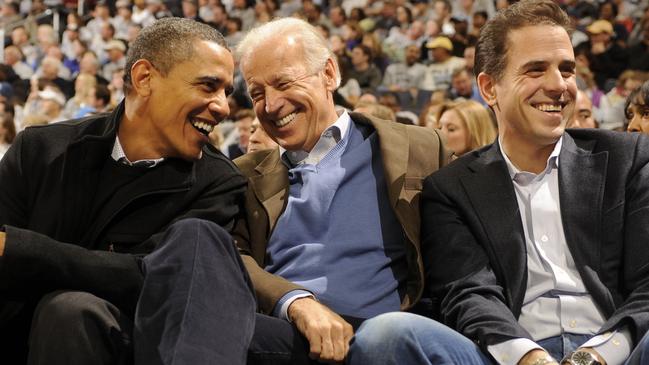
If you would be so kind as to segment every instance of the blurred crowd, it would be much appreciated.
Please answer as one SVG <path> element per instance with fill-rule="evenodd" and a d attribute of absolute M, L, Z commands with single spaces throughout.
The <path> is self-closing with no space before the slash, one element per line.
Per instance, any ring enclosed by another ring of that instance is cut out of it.
<path fill-rule="evenodd" d="M 17 132 L 28 126 L 58 122 L 110 110 L 123 99 L 123 75 L 129 43 L 141 29 L 163 17 L 184 17 L 207 23 L 221 31 L 232 49 L 251 27 L 277 17 L 297 16 L 317 26 L 337 55 L 343 82 L 335 95 L 339 107 L 364 112 L 397 122 L 439 129 L 446 135 L 449 147 L 457 156 L 494 140 L 497 128 L 492 115 L 477 90 L 473 69 L 475 42 L 482 26 L 499 9 L 509 5 L 508 0 L 184 0 L 169 1 L 151 0 L 84 1 L 57 0 L 4 1 L 0 10 L 0 28 L 4 30 L 4 55 L 0 69 L 0 156 L 8 148 Z M 577 79 L 580 95 L 571 126 L 649 132 L 649 113 L 638 90 L 649 77 L 649 2 L 642 0 L 562 0 L 561 4 L 573 20 L 575 29 L 572 38 L 577 64 Z M 231 117 L 212 133 L 212 140 L 229 158 L 236 158 L 251 149 L 269 148 L 275 143 L 264 134 L 255 118 L 243 79 L 237 71 L 235 75 L 235 91 L 230 97 Z M 635 116 L 647 122 L 629 124 Z"/>

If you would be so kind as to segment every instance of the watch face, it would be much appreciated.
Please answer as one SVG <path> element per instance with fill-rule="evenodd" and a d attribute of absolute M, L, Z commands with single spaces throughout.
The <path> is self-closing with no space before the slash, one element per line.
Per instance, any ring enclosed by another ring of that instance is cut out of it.
<path fill-rule="evenodd" d="M 576 352 L 572 355 L 571 360 L 577 365 L 589 365 L 593 363 L 593 358 L 592 354 L 589 353 L 584 351 L 579 351 L 577 352 Z"/>

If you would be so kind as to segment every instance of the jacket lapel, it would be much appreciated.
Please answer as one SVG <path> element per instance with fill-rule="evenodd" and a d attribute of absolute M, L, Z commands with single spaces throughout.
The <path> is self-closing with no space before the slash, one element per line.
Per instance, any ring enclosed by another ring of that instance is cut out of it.
<path fill-rule="evenodd" d="M 249 178 L 250 187 L 266 212 L 268 219 L 268 237 L 270 237 L 275 225 L 287 202 L 289 185 L 288 176 L 288 169 L 281 161 L 279 153 L 279 149 L 274 149 L 260 164 L 255 167 L 255 171 L 260 174 Z"/>
<path fill-rule="evenodd" d="M 567 132 L 564 136 L 562 149 L 559 159 L 559 190 L 561 206 L 562 220 L 567 243 L 577 266 L 582 276 L 581 268 L 586 265 L 599 272 L 600 254 L 601 221 L 603 198 L 606 177 L 608 153 L 604 152 L 593 154 L 594 141 L 587 146 L 579 147 Z"/>
<path fill-rule="evenodd" d="M 523 229 L 518 205 L 513 186 L 506 164 L 500 152 L 497 141 L 485 150 L 480 157 L 469 164 L 469 168 L 474 174 L 462 176 L 460 180 L 481 223 L 490 245 L 486 244 L 484 248 L 489 256 L 492 267 L 499 281 L 504 282 L 507 293 L 506 298 L 511 301 L 508 305 L 514 309 L 515 315 L 519 315 L 525 291 L 527 279 L 526 265 L 527 261 Z M 479 236 L 481 232 L 474 232 Z"/>

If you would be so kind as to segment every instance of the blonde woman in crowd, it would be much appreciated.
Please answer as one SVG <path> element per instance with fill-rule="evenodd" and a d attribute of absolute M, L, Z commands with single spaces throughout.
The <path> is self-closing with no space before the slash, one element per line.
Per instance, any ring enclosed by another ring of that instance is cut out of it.
<path fill-rule="evenodd" d="M 67 101 L 64 108 L 63 114 L 66 119 L 70 119 L 76 116 L 79 110 L 92 104 L 94 100 L 95 89 L 97 84 L 96 78 L 89 74 L 79 74 L 75 81 L 75 95 Z"/>
<path fill-rule="evenodd" d="M 444 111 L 439 119 L 441 127 L 442 134 L 446 137 L 448 150 L 452 150 L 455 156 L 460 156 L 470 151 L 493 142 L 496 137 L 496 130 L 490 114 L 488 110 L 478 102 L 471 100 L 456 103 Z"/>

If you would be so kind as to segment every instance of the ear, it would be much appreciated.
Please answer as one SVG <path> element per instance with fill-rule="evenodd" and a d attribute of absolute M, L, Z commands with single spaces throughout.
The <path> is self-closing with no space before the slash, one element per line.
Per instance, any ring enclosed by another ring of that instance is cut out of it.
<path fill-rule="evenodd" d="M 340 72 L 332 58 L 328 58 L 324 69 L 324 73 L 325 85 L 328 91 L 333 92 L 336 88 L 336 75 Z"/>
<path fill-rule="evenodd" d="M 477 77 L 477 82 L 480 93 L 483 99 L 489 106 L 493 108 L 497 104 L 496 89 L 496 83 L 495 79 L 491 76 L 483 72 L 481 72 Z"/>
<path fill-rule="evenodd" d="M 149 61 L 144 59 L 140 59 L 135 62 L 131 68 L 131 81 L 133 90 L 140 96 L 145 97 L 149 96 L 151 93 L 151 82 L 154 74 L 157 74 L 157 71 Z"/>

